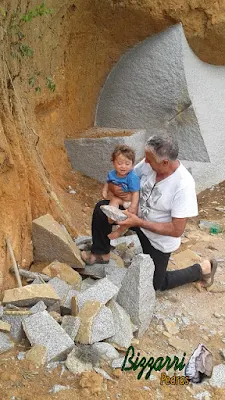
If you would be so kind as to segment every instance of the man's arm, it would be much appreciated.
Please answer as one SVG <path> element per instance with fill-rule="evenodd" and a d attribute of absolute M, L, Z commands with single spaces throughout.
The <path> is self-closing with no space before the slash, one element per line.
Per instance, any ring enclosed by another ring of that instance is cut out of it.
<path fill-rule="evenodd" d="M 122 211 L 129 217 L 124 221 L 123 221 L 118 224 L 122 226 L 125 228 L 129 228 L 133 226 L 136 226 L 153 232 L 162 235 L 166 236 L 179 237 L 183 234 L 186 224 L 187 220 L 187 218 L 172 218 L 172 222 L 158 222 L 146 221 L 129 212 L 130 211 Z"/>

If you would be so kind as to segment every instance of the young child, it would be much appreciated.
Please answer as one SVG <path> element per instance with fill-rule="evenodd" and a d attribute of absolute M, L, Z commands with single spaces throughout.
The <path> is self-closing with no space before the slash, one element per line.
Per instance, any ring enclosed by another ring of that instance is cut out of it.
<path fill-rule="evenodd" d="M 111 159 L 115 168 L 109 172 L 106 183 L 104 184 L 102 194 L 104 199 L 107 199 L 108 195 L 108 184 L 111 183 L 115 185 L 120 186 L 123 192 L 127 192 L 127 196 L 126 201 L 119 197 L 113 195 L 111 199 L 109 204 L 116 207 L 122 206 L 130 212 L 136 214 L 137 214 L 139 198 L 140 180 L 133 170 L 135 159 L 135 154 L 134 150 L 130 147 L 126 145 L 117 145 L 112 154 Z M 119 227 L 116 231 L 114 231 L 108 235 L 109 239 L 116 239 L 125 231 L 123 227 Z M 115 222 L 109 219 L 110 223 Z"/>

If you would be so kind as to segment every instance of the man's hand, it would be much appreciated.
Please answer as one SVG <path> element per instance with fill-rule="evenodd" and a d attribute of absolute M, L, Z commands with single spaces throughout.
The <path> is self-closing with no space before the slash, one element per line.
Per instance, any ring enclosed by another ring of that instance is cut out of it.
<path fill-rule="evenodd" d="M 125 201 L 130 201 L 131 197 L 131 193 L 129 192 L 124 192 L 120 186 L 112 184 L 113 183 L 109 183 L 108 185 L 109 191 L 113 193 L 113 195 L 122 199 Z"/>
<path fill-rule="evenodd" d="M 133 214 L 137 214 L 138 208 L 139 207 L 130 205 L 128 209 L 129 212 Z"/>
<path fill-rule="evenodd" d="M 125 228 L 136 227 L 140 226 L 140 224 L 142 220 L 134 214 L 130 213 L 130 212 L 126 210 L 122 212 L 128 217 L 126 220 L 125 220 L 118 223 L 118 225 L 119 225 Z"/>

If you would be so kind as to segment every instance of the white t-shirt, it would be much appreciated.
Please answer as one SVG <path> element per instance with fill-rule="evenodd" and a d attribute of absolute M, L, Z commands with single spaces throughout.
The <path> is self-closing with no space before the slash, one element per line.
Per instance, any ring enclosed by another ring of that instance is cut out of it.
<path fill-rule="evenodd" d="M 175 172 L 163 180 L 156 183 L 156 173 L 149 164 L 143 160 L 135 166 L 134 171 L 140 178 L 140 195 L 138 215 L 141 218 L 147 221 L 160 222 L 172 222 L 172 217 L 179 218 L 183 218 L 192 217 L 198 215 L 198 211 L 197 198 L 195 188 L 195 182 L 193 178 L 181 162 Z M 181 242 L 181 238 L 179 238 L 157 234 L 145 229 L 141 228 L 144 234 L 146 235 L 153 247 L 165 253 L 169 253 L 179 248 Z"/>

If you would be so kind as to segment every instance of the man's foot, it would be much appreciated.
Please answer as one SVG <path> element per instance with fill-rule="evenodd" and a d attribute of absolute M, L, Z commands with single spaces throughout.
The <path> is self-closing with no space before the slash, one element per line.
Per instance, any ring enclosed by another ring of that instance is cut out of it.
<path fill-rule="evenodd" d="M 205 260 L 201 263 L 202 275 L 203 273 L 202 280 L 202 286 L 207 287 L 211 286 L 212 285 L 214 281 L 214 277 L 216 272 L 218 263 L 217 263 L 216 259 L 213 259 L 209 260 Z"/>
<path fill-rule="evenodd" d="M 86 265 L 92 265 L 96 263 L 101 264 L 108 264 L 109 262 L 110 257 L 110 253 L 103 255 L 97 255 L 90 252 L 82 251 L 81 253 L 81 257 L 83 261 L 84 261 Z"/>

